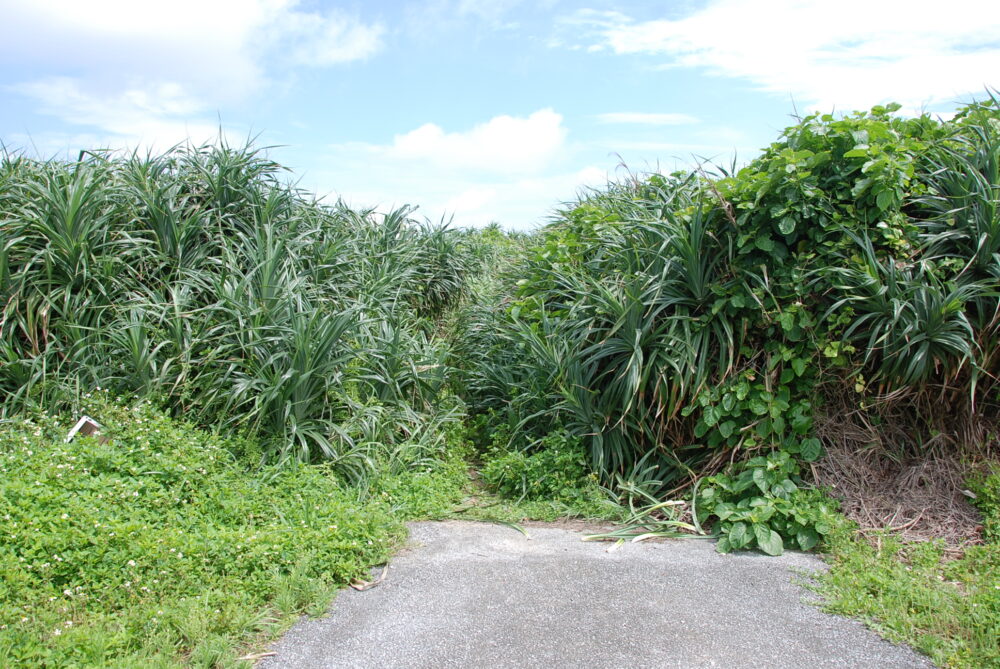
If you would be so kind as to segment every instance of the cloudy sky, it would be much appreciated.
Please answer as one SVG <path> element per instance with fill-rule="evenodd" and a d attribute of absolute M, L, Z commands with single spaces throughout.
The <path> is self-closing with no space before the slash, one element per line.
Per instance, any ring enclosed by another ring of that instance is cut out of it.
<path fill-rule="evenodd" d="M 183 140 L 206 141 L 222 133 L 233 142 L 252 137 L 292 170 L 301 187 L 357 205 L 419 204 L 421 214 L 435 220 L 449 214 L 459 226 L 499 222 L 520 229 L 544 223 L 550 211 L 584 187 L 622 176 L 623 162 L 631 171 L 683 169 L 699 158 L 724 163 L 752 158 L 799 112 L 842 112 L 896 100 L 909 112 L 945 113 L 1000 84 L 1000 3 L 995 0 L 713 0 L 609 1 L 429 0 L 422 2 L 336 2 L 297 0 L 0 0 L 0 140 L 8 148 L 43 157 L 74 155 L 82 148 L 165 148 Z"/>

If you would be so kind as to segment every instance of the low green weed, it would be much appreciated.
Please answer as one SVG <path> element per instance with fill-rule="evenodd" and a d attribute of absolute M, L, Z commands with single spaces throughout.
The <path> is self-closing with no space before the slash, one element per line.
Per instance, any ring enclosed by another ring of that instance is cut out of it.
<path fill-rule="evenodd" d="M 556 431 L 543 438 L 532 453 L 521 451 L 495 450 L 482 471 L 483 480 L 493 489 L 504 496 L 520 500 L 556 499 L 561 500 L 573 499 L 579 496 L 589 483 L 596 483 L 596 478 L 588 474 L 586 459 L 579 439 L 569 436 L 565 431 Z"/>
<path fill-rule="evenodd" d="M 1000 487 L 1000 472 L 995 471 L 970 480 L 970 488 L 976 496 L 973 501 L 983 515 L 986 544 L 968 547 L 961 559 L 949 560 L 941 542 L 905 543 L 888 533 L 874 537 L 874 544 L 844 525 L 829 537 L 827 548 L 831 570 L 820 576 L 818 590 L 830 612 L 861 618 L 889 640 L 908 643 L 928 655 L 939 665 L 965 668 L 1000 667 Z"/>
<path fill-rule="evenodd" d="M 338 587 L 386 558 L 405 533 L 403 520 L 444 512 L 460 498 L 462 483 L 452 463 L 378 477 L 366 496 L 344 484 L 324 466 L 269 467 L 254 471 L 233 453 L 254 450 L 238 440 L 204 432 L 166 416 L 147 403 L 128 406 L 99 402 L 87 410 L 104 425 L 108 443 L 82 437 L 64 444 L 70 423 L 47 415 L 0 424 L 0 634 L 0 666 L 238 666 L 237 649 L 279 632 L 297 613 L 322 611 Z"/>
<path fill-rule="evenodd" d="M 479 481 L 467 489 L 467 503 L 451 513 L 452 517 L 489 522 L 516 523 L 526 520 L 550 522 L 561 519 L 621 520 L 624 510 L 598 486 L 596 476 L 589 471 L 580 441 L 561 430 L 554 431 L 537 442 L 530 451 L 512 449 L 509 444 L 510 428 L 491 413 L 470 421 L 469 431 L 475 440 L 488 443 L 480 456 L 484 459 Z"/>
<path fill-rule="evenodd" d="M 888 534 L 878 537 L 877 547 L 851 531 L 835 531 L 828 540 L 830 571 L 819 576 L 818 592 L 823 596 L 826 611 L 862 619 L 888 640 L 908 643 L 942 666 L 971 668 L 1000 666 L 1000 563 L 1000 547 L 995 543 L 969 548 L 960 560 L 946 561 L 943 544 L 935 543 L 902 544 L 899 539 Z"/>
<path fill-rule="evenodd" d="M 983 516 L 983 534 L 986 539 L 995 543 L 1000 543 L 1000 466 L 991 473 L 974 477 L 970 482 L 970 488 L 975 496 L 974 502 Z"/>
<path fill-rule="evenodd" d="M 507 449 L 506 432 L 501 429 L 494 436 L 493 443 L 486 455 L 486 462 L 481 471 L 482 480 L 488 488 L 497 494 L 497 498 L 487 505 L 480 504 L 474 514 L 477 519 L 510 522 L 525 519 L 548 521 L 565 518 L 619 519 L 624 510 L 607 496 L 598 484 L 597 476 L 590 471 L 580 440 L 561 430 L 551 432 L 536 444 L 531 452 Z"/>

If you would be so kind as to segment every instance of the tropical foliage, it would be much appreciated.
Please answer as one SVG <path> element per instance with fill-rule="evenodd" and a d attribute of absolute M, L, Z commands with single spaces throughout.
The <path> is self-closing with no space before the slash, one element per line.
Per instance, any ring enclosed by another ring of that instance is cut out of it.
<path fill-rule="evenodd" d="M 777 447 L 807 462 L 820 457 L 822 446 L 812 430 L 829 386 L 855 388 L 861 408 L 874 412 L 885 394 L 936 394 L 938 414 L 922 417 L 925 432 L 953 422 L 955 416 L 974 418 L 972 406 L 992 406 L 1000 271 L 997 166 L 1000 156 L 1000 128 L 996 101 L 968 106 L 950 122 L 894 116 L 892 106 L 843 117 L 809 116 L 784 132 L 782 138 L 742 170 L 634 177 L 587 196 L 561 213 L 530 253 L 504 297 L 481 301 L 467 333 L 481 344 L 466 370 L 473 411 L 492 410 L 515 429 L 510 441 L 530 449 L 548 432 L 561 428 L 585 443 L 591 467 L 607 482 L 640 476 L 660 492 L 676 487 L 741 455 Z"/>
<path fill-rule="evenodd" d="M 266 460 L 327 461 L 348 478 L 361 479 L 384 450 L 406 442 L 432 448 L 443 424 L 460 418 L 460 405 L 447 397 L 447 345 L 436 332 L 435 320 L 464 294 L 469 253 L 462 247 L 462 235 L 444 226 L 415 222 L 408 206 L 383 214 L 321 204 L 282 181 L 281 170 L 260 148 L 219 146 L 181 147 L 161 156 L 86 154 L 75 164 L 6 155 L 0 165 L 0 415 L 37 407 L 52 411 L 78 406 L 82 395 L 106 387 L 115 394 L 150 397 L 189 419 L 262 439 Z"/>

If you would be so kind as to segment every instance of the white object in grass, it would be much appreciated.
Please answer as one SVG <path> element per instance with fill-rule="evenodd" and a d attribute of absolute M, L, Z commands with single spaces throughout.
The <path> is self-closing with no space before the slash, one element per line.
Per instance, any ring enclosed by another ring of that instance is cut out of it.
<path fill-rule="evenodd" d="M 70 431 L 65 439 L 65 443 L 68 443 L 74 439 L 77 434 L 81 434 L 87 436 L 99 434 L 101 427 L 98 423 L 84 414 Z"/>

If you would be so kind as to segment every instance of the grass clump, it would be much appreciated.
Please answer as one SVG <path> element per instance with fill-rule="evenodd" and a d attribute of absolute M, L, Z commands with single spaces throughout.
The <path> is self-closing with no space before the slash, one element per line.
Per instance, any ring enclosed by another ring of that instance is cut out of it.
<path fill-rule="evenodd" d="M 416 220 L 409 205 L 384 213 L 322 202 L 285 182 L 284 169 L 255 146 L 232 147 L 221 141 L 214 145 L 178 147 L 160 156 L 104 152 L 82 153 L 79 162 L 37 161 L 18 154 L 0 153 L 0 416 L 16 416 L 25 411 L 77 409 L 84 394 L 94 387 L 111 388 L 117 395 L 149 397 L 201 426 L 223 428 L 255 438 L 268 461 L 331 462 L 342 474 L 360 482 L 377 471 L 376 462 L 415 433 L 433 434 L 444 420 L 457 419 L 448 389 L 448 343 L 437 333 L 437 322 L 463 295 L 473 252 L 455 229 Z"/>
<path fill-rule="evenodd" d="M 891 533 L 881 532 L 867 538 L 846 525 L 836 528 L 828 541 L 830 571 L 820 576 L 818 590 L 823 596 L 827 611 L 860 618 L 890 640 L 908 643 L 928 655 L 940 666 L 977 668 L 1000 666 L 1000 538 L 996 531 L 1000 517 L 1000 472 L 995 471 L 970 481 L 976 504 L 984 519 L 984 544 L 968 546 L 959 559 L 940 541 L 906 543 Z"/>
<path fill-rule="evenodd" d="M 996 577 L 1000 570 L 1000 546 L 996 543 L 970 547 L 961 559 L 948 561 L 946 550 L 941 542 L 904 543 L 889 533 L 879 534 L 875 545 L 856 533 L 845 530 L 836 532 L 828 541 L 830 572 L 820 576 L 819 591 L 829 612 L 860 618 L 889 640 L 908 643 L 942 666 L 975 668 L 1000 666 L 1000 586 Z"/>
<path fill-rule="evenodd" d="M 482 460 L 478 481 L 482 488 L 471 492 L 477 499 L 476 507 L 463 510 L 464 517 L 505 522 L 524 520 L 550 521 L 571 518 L 599 520 L 620 518 L 623 510 L 598 483 L 598 478 L 590 469 L 580 440 L 561 430 L 552 432 L 525 448 L 518 448 L 510 443 L 511 430 L 506 426 L 501 426 L 488 435 L 483 434 L 495 418 L 486 416 L 474 422 L 473 431 L 488 443 L 477 456 Z"/>
<path fill-rule="evenodd" d="M 442 513 L 460 496 L 462 481 L 454 465 L 423 463 L 419 469 L 383 474 L 366 491 L 347 485 L 326 466 L 267 467 L 254 471 L 237 454 L 249 445 L 173 420 L 146 402 L 129 406 L 102 402 L 89 407 L 105 426 L 106 443 L 85 437 L 62 443 L 70 424 L 47 415 L 9 421 L 0 426 L 0 572 L 0 664 L 7 666 L 235 666 L 238 649 L 280 631 L 296 613 L 321 613 L 337 587 L 384 559 L 404 535 L 404 519 Z"/>
<path fill-rule="evenodd" d="M 485 483 L 503 496 L 520 500 L 552 499 L 565 501 L 577 498 L 585 489 L 588 483 L 596 483 L 596 477 L 589 473 L 579 439 L 574 438 L 563 432 L 553 432 L 542 439 L 533 452 L 510 450 L 498 445 L 494 446 L 481 473 Z"/>

